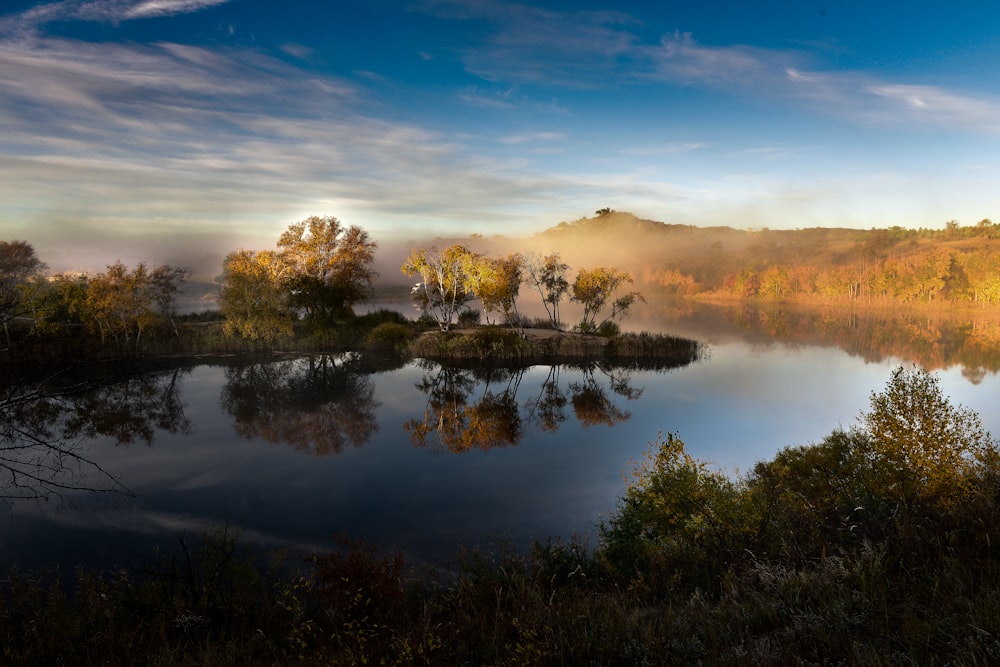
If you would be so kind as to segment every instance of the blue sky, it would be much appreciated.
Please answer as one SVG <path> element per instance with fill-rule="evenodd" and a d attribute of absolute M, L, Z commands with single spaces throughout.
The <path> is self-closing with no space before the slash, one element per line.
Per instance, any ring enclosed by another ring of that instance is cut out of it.
<path fill-rule="evenodd" d="M 965 225 L 1000 216 L 1000 5 L 992 2 L 566 2 L 522 3 L 475 0 L 276 2 L 261 0 L 5 0 L 0 6 L 0 239 L 27 239 L 53 269 L 100 268 L 113 260 L 198 264 L 237 248 L 271 248 L 286 225 L 317 213 L 363 227 L 382 244 L 452 234 L 525 235 L 607 206 L 665 222 L 745 228 L 940 226 L 952 218 Z"/>

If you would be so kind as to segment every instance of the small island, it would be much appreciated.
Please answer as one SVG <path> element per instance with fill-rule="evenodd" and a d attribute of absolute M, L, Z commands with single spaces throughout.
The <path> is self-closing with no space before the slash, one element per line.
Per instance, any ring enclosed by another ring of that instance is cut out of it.
<path fill-rule="evenodd" d="M 414 248 L 401 266 L 401 273 L 417 281 L 408 294 L 419 316 L 414 319 L 390 308 L 357 315 L 354 308 L 372 298 L 377 272 L 373 269 L 377 244 L 359 227 L 342 225 L 336 218 L 314 216 L 289 226 L 272 250 L 237 250 L 226 256 L 218 282 L 218 310 L 180 315 L 177 302 L 189 273 L 183 267 L 113 264 L 97 275 L 46 275 L 46 266 L 26 241 L 1 242 L 4 272 L 0 308 L 7 343 L 2 361 L 29 363 L 172 356 L 360 351 L 381 352 L 397 359 L 420 358 L 444 362 L 490 362 L 515 363 L 595 361 L 663 367 L 689 363 L 703 355 L 703 346 L 696 341 L 653 333 L 622 333 L 619 325 L 644 296 L 627 288 L 634 282 L 631 273 L 607 265 L 580 269 L 571 281 L 569 265 L 557 254 L 512 253 L 498 257 L 460 244 Z M 522 288 L 537 296 L 547 316 L 533 319 L 521 314 Z M 562 320 L 561 305 L 570 301 L 583 308 L 580 321 L 569 327 Z"/>

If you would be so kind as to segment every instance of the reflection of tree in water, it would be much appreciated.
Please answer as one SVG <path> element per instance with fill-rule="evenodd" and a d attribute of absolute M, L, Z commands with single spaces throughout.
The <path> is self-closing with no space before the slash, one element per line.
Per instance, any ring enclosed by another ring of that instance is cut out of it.
<path fill-rule="evenodd" d="M 296 449 L 322 456 L 340 452 L 348 445 L 359 447 L 365 444 L 376 430 L 374 386 L 368 375 L 364 373 L 356 356 L 319 355 L 295 360 L 260 363 L 226 369 L 226 383 L 220 395 L 222 406 L 236 418 L 235 431 L 247 439 L 260 437 L 269 442 L 287 444 Z"/>
<path fill-rule="evenodd" d="M 417 387 L 428 395 L 423 420 L 413 419 L 403 425 L 417 446 L 426 446 L 432 434 L 447 451 L 460 452 L 476 449 L 486 450 L 496 447 L 518 444 L 522 436 L 522 426 L 519 407 L 516 398 L 517 387 L 524 373 L 524 369 L 488 369 L 477 374 L 469 370 L 438 366 L 435 372 L 433 363 L 425 363 L 427 371 Z M 478 401 L 470 406 L 468 400 L 478 380 L 484 383 L 484 390 Z M 503 389 L 496 391 L 491 388 L 492 382 L 507 383 Z"/>
<path fill-rule="evenodd" d="M 151 446 L 157 429 L 170 433 L 190 434 L 191 426 L 184 412 L 180 396 L 180 377 L 187 370 L 176 369 L 169 371 L 130 376 L 82 394 L 75 400 L 66 423 L 66 435 L 92 437 L 100 435 L 114 437 L 118 445 L 127 445 L 140 440 Z"/>
<path fill-rule="evenodd" d="M 626 420 L 631 416 L 615 404 L 609 393 L 631 400 L 640 397 L 642 390 L 631 387 L 629 372 L 623 368 L 610 368 L 596 363 L 578 367 L 584 377 L 582 382 L 571 383 L 568 387 L 570 398 L 560 384 L 560 365 L 550 366 L 537 395 L 526 400 L 523 407 L 526 417 L 522 418 L 522 408 L 517 399 L 517 393 L 527 368 L 489 369 L 478 371 L 441 366 L 425 361 L 426 373 L 417 387 L 428 396 L 423 418 L 412 419 L 403 426 L 415 444 L 422 447 L 437 443 L 447 451 L 462 452 L 474 449 L 486 450 L 497 447 L 517 444 L 523 436 L 524 422 L 528 421 L 543 431 L 556 431 L 566 418 L 565 408 L 571 401 L 576 417 L 585 426 L 604 424 L 610 426 Z M 474 403 L 469 401 L 478 383 L 483 383 L 482 393 Z"/>
<path fill-rule="evenodd" d="M 186 370 L 173 369 L 165 371 L 138 372 L 93 380 L 71 381 L 63 375 L 36 380 L 9 380 L 0 387 L 0 497 L 11 499 L 44 498 L 67 491 L 125 491 L 121 483 L 84 454 L 84 440 L 102 436 L 112 437 L 119 444 L 130 444 L 138 439 L 152 445 L 157 428 L 171 433 L 190 432 L 190 424 L 184 413 L 180 395 L 181 378 Z"/>
<path fill-rule="evenodd" d="M 560 365 L 549 366 L 548 374 L 542 385 L 538 395 L 526 403 L 526 408 L 533 421 L 542 431 L 555 432 L 566 419 L 564 409 L 568 402 L 565 394 L 560 387 L 559 382 Z"/>
<path fill-rule="evenodd" d="M 584 374 L 583 382 L 570 384 L 574 412 L 578 420 L 586 427 L 603 424 L 609 426 L 628 420 L 632 414 L 619 408 L 608 395 L 604 388 L 596 379 L 595 372 L 599 372 L 606 377 L 609 389 L 616 395 L 621 396 L 628 400 L 634 400 L 640 397 L 643 390 L 632 387 L 630 375 L 626 370 L 607 367 L 597 364 L 589 364 L 581 369 Z"/>
<path fill-rule="evenodd" d="M 982 312 L 943 315 L 898 309 L 873 310 L 869 312 L 835 309 L 786 307 L 780 304 L 743 304 L 718 310 L 720 315 L 733 327 L 754 339 L 769 343 L 775 340 L 790 344 L 835 345 L 849 354 L 860 356 L 868 361 L 881 362 L 889 356 L 910 361 L 930 370 L 947 368 L 956 364 L 962 364 L 964 376 L 974 383 L 980 382 L 987 372 L 1000 372 L 1000 322 L 994 313 Z"/>

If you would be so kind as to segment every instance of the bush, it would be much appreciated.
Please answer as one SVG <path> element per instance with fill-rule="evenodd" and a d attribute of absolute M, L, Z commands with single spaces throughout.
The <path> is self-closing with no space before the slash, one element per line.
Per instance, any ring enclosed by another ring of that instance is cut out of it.
<path fill-rule="evenodd" d="M 385 322 L 378 325 L 369 332 L 365 338 L 365 345 L 369 348 L 388 351 L 398 354 L 404 353 L 415 336 L 412 325 L 393 322 Z"/>
<path fill-rule="evenodd" d="M 481 315 L 480 311 L 472 309 L 465 309 L 460 312 L 457 319 L 459 328 L 470 328 L 478 326 L 481 320 Z"/>
<path fill-rule="evenodd" d="M 609 338 L 620 335 L 621 331 L 619 325 L 612 321 L 608 320 L 601 323 L 597 328 L 597 335 L 607 338 Z"/>
<path fill-rule="evenodd" d="M 683 443 L 675 434 L 651 443 L 645 458 L 635 466 L 626 491 L 610 521 L 601 527 L 602 553 L 612 570 L 627 580 L 638 577 L 660 594 L 677 586 L 716 588 L 718 580 L 735 561 L 743 557 L 745 534 L 739 486 L 722 473 L 710 470 L 707 464 L 696 460 L 685 452 Z"/>
<path fill-rule="evenodd" d="M 395 310 L 383 308 L 361 316 L 357 318 L 358 324 L 361 326 L 372 329 L 381 324 L 389 323 L 403 325 L 410 325 L 411 321 L 401 313 Z"/>

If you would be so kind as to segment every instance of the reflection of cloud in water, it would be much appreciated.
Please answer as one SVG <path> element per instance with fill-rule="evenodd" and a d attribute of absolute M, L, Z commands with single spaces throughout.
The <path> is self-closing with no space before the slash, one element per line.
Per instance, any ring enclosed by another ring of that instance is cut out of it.
<path fill-rule="evenodd" d="M 230 536 L 235 538 L 240 545 L 262 550 L 286 549 L 291 552 L 304 554 L 331 550 L 331 543 L 291 540 L 287 537 L 208 517 L 149 510 L 114 510 L 95 513 L 91 510 L 80 509 L 75 511 L 64 511 L 43 517 L 47 523 L 60 527 L 89 531 L 112 533 L 123 533 L 152 537 L 173 536 L 193 540 L 224 530 Z"/>

